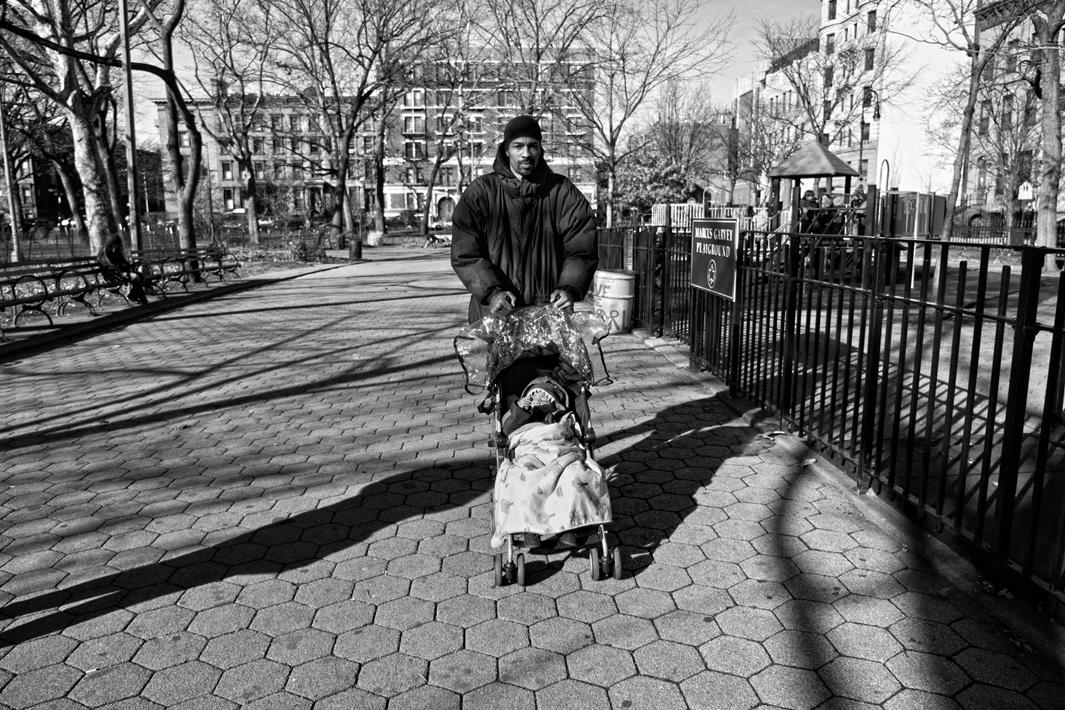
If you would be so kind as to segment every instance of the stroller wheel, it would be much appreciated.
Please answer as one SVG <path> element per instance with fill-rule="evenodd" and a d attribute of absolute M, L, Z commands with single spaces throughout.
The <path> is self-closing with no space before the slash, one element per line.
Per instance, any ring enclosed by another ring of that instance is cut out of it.
<path fill-rule="evenodd" d="M 597 546 L 589 548 L 589 563 L 592 581 L 598 581 L 602 579 L 602 569 L 600 552 Z"/>
<path fill-rule="evenodd" d="M 623 571 L 623 559 L 621 549 L 619 546 L 615 546 L 612 551 L 612 575 L 615 580 L 619 580 L 622 579 Z"/>
<path fill-rule="evenodd" d="M 494 557 L 494 586 L 498 587 L 503 585 L 503 557 L 502 553 L 497 553 Z"/>
<path fill-rule="evenodd" d="M 525 587 L 526 583 L 525 566 L 525 555 L 519 553 L 516 557 L 516 584 L 520 587 Z"/>

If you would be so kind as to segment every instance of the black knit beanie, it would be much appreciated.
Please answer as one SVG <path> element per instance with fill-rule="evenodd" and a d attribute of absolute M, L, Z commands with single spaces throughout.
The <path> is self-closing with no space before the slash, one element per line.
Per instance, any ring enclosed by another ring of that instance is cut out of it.
<path fill-rule="evenodd" d="M 542 134 L 540 126 L 536 119 L 528 115 L 519 115 L 509 121 L 505 127 L 503 137 L 503 145 L 508 146 L 513 139 L 520 137 L 529 137 L 534 138 L 538 141 L 542 141 Z"/>

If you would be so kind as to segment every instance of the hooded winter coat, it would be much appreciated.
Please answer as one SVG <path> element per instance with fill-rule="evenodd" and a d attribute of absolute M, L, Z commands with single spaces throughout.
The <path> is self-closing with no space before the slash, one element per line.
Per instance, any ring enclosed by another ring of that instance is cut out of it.
<path fill-rule="evenodd" d="M 547 303 L 555 289 L 566 288 L 575 301 L 583 300 L 588 290 L 598 263 L 598 243 L 593 214 L 587 200 L 568 179 L 551 171 L 542 158 L 529 179 L 519 179 L 511 172 L 502 143 L 494 160 L 493 172 L 477 178 L 463 194 L 453 213 L 451 259 L 454 270 L 471 294 L 469 321 L 474 324 L 487 314 L 487 304 L 494 293 L 501 289 L 516 294 L 519 306 Z"/>

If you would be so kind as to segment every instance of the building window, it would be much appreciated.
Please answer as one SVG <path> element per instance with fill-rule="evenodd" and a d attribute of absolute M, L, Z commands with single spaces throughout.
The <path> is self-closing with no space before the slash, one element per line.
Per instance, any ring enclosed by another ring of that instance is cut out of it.
<path fill-rule="evenodd" d="M 867 15 L 867 29 L 868 33 L 872 33 L 876 31 L 877 27 L 877 14 L 876 10 L 870 10 Z"/>
<path fill-rule="evenodd" d="M 183 147 L 190 147 L 190 141 L 188 133 L 185 131 L 178 131 L 178 137 L 179 145 Z"/>
<path fill-rule="evenodd" d="M 990 107 L 990 101 L 984 100 L 986 101 L 981 102 L 979 118 L 977 126 L 977 131 L 978 135 L 984 136 L 988 135 L 990 124 L 990 116 L 991 112 Z"/>
<path fill-rule="evenodd" d="M 299 115 L 291 114 L 289 117 L 289 131 L 297 132 L 301 130 L 301 118 Z"/>
<path fill-rule="evenodd" d="M 404 95 L 404 106 L 419 107 L 424 105 L 424 89 L 413 89 Z"/>
<path fill-rule="evenodd" d="M 279 155 L 284 152 L 284 140 L 280 138 L 273 138 L 271 144 L 273 153 Z"/>
<path fill-rule="evenodd" d="M 236 206 L 234 189 L 230 188 L 223 188 L 223 203 L 225 211 L 232 211 Z"/>
<path fill-rule="evenodd" d="M 304 191 L 301 189 L 293 190 L 293 206 L 295 210 L 300 210 L 304 209 L 305 204 L 305 200 Z"/>
<path fill-rule="evenodd" d="M 279 131 L 283 130 L 283 123 L 284 117 L 280 114 L 272 114 L 270 118 L 270 123 L 272 131 Z"/>
<path fill-rule="evenodd" d="M 837 11 L 837 0 L 828 0 L 828 6 L 827 19 L 831 21 L 836 19 Z"/>
<path fill-rule="evenodd" d="M 483 121 L 483 117 L 477 114 L 468 116 L 467 123 L 467 131 L 474 134 L 480 134 L 484 133 Z"/>
<path fill-rule="evenodd" d="M 264 152 L 264 143 L 263 139 L 259 137 L 252 138 L 252 153 L 256 155 L 263 154 Z"/>
<path fill-rule="evenodd" d="M 262 161 L 256 161 L 254 164 L 254 170 L 256 178 L 265 180 L 267 176 L 266 171 L 266 163 Z"/>
<path fill-rule="evenodd" d="M 823 103 L 823 109 L 824 119 L 826 122 L 830 119 L 832 111 L 832 105 L 831 101 L 825 100 Z"/>
<path fill-rule="evenodd" d="M 275 162 L 273 165 L 273 178 L 277 180 L 284 179 L 285 169 L 284 163 L 280 162 Z"/>
<path fill-rule="evenodd" d="M 425 145 L 423 141 L 413 140 L 408 140 L 404 142 L 404 156 L 408 159 L 420 159 L 425 158 Z"/>
<path fill-rule="evenodd" d="M 575 183 L 581 181 L 581 169 L 577 166 L 572 166 L 568 168 L 568 177 L 570 181 Z"/>
<path fill-rule="evenodd" d="M 977 162 L 978 167 L 977 180 L 977 201 L 981 203 L 986 202 L 987 171 L 987 162 L 986 157 L 981 156 Z"/>
<path fill-rule="evenodd" d="M 403 132 L 407 134 L 425 134 L 425 121 L 424 116 L 408 115 L 403 117 L 404 127 Z"/>
<path fill-rule="evenodd" d="M 233 180 L 233 163 L 229 161 L 221 161 L 221 180 Z"/>
<path fill-rule="evenodd" d="M 440 184 L 443 186 L 455 186 L 455 169 L 450 166 L 443 166 L 440 171 Z"/>
<path fill-rule="evenodd" d="M 1008 94 L 1003 97 L 1002 110 L 1001 125 L 1002 131 L 1008 131 L 1012 129 L 1013 124 L 1012 120 L 1013 108 L 1013 96 Z"/>
<path fill-rule="evenodd" d="M 394 193 L 389 196 L 390 209 L 397 210 L 405 209 L 406 205 L 405 196 L 402 194 Z"/>
<path fill-rule="evenodd" d="M 826 55 L 832 55 L 835 51 L 835 34 L 826 34 L 825 41 L 825 47 L 824 47 Z"/>
<path fill-rule="evenodd" d="M 866 48 L 864 51 L 864 66 L 865 70 L 873 70 L 875 65 L 875 48 Z"/>
<path fill-rule="evenodd" d="M 824 88 L 828 89 L 832 87 L 834 75 L 834 68 L 831 66 L 824 68 Z"/>

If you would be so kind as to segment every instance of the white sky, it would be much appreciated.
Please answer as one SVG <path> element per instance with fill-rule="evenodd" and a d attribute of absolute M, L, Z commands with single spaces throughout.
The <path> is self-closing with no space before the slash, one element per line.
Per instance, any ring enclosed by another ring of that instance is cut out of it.
<path fill-rule="evenodd" d="M 819 14 L 820 0 L 700 0 L 702 6 L 699 12 L 701 18 L 712 18 L 733 13 L 735 20 L 732 33 L 733 41 L 732 61 L 728 67 L 718 75 L 707 79 L 707 84 L 716 103 L 725 104 L 732 98 L 733 82 L 735 78 L 751 74 L 758 61 L 757 36 L 758 20 L 767 17 L 776 20 L 782 20 L 810 14 Z"/>

